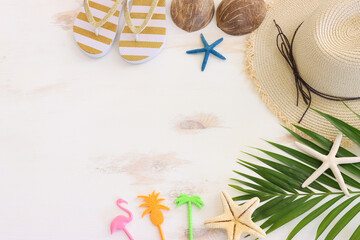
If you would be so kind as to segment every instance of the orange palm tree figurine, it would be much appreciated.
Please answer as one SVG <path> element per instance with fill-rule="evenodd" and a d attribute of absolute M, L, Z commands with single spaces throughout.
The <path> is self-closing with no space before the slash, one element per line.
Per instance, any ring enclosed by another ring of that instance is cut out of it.
<path fill-rule="evenodd" d="M 141 204 L 140 207 L 147 207 L 147 209 L 143 212 L 142 217 L 146 216 L 145 215 L 150 213 L 150 217 L 151 221 L 154 225 L 158 227 L 161 238 L 161 240 L 165 240 L 161 225 L 164 221 L 164 216 L 161 210 L 161 209 L 166 210 L 171 210 L 168 207 L 158 203 L 166 199 L 162 198 L 158 198 L 160 194 L 161 193 L 155 193 L 155 191 L 152 192 L 154 193 L 147 195 L 149 196 L 137 196 L 144 199 L 145 203 Z"/>

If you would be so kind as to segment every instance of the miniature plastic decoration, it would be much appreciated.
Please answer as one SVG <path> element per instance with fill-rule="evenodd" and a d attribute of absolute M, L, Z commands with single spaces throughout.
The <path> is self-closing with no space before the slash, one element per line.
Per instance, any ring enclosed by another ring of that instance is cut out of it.
<path fill-rule="evenodd" d="M 186 53 L 188 54 L 205 53 L 204 59 L 203 61 L 201 70 L 204 71 L 206 67 L 210 53 L 217 57 L 223 60 L 226 60 L 226 58 L 214 49 L 215 47 L 223 41 L 223 38 L 221 38 L 216 41 L 210 45 L 207 42 L 203 34 L 201 34 L 201 38 L 204 45 L 204 48 L 196 49 L 187 51 Z"/>
<path fill-rule="evenodd" d="M 127 203 L 126 201 L 122 199 L 118 199 L 116 203 L 118 207 L 124 211 L 129 215 L 128 217 L 121 215 L 117 216 L 111 223 L 111 234 L 112 234 L 116 231 L 124 231 L 127 236 L 130 240 L 133 240 L 133 238 L 130 233 L 126 230 L 126 225 L 130 222 L 132 221 L 133 217 L 131 212 L 125 208 L 120 205 L 123 203 Z"/>
<path fill-rule="evenodd" d="M 260 202 L 259 198 L 253 198 L 247 201 L 242 205 L 238 206 L 226 192 L 222 192 L 221 197 L 223 205 L 223 214 L 208 220 L 205 223 L 206 226 L 210 228 L 221 228 L 226 230 L 228 235 L 228 240 L 239 240 L 242 234 L 246 233 L 258 238 L 262 238 L 266 237 L 266 233 L 258 226 L 252 221 L 252 215 L 255 210 Z"/>
<path fill-rule="evenodd" d="M 161 240 L 165 240 L 161 225 L 164 221 L 164 216 L 161 210 L 161 209 L 166 210 L 170 210 L 170 208 L 159 203 L 166 199 L 160 198 L 158 198 L 160 194 L 161 193 L 155 193 L 155 191 L 152 192 L 154 193 L 147 195 L 149 196 L 137 196 L 144 199 L 145 203 L 141 204 L 140 207 L 147 207 L 147 209 L 143 212 L 142 216 L 143 218 L 146 214 L 150 214 L 150 218 L 152 223 L 156 226 L 158 227 L 161 238 Z"/>
<path fill-rule="evenodd" d="M 323 162 L 321 166 L 303 183 L 302 187 L 304 188 L 311 184 L 314 181 L 328 169 L 330 168 L 338 182 L 341 189 L 346 196 L 350 196 L 347 188 L 338 166 L 340 164 L 347 164 L 360 162 L 360 157 L 347 157 L 337 158 L 336 155 L 339 149 L 341 143 L 342 137 L 342 133 L 339 133 L 334 142 L 328 155 L 324 155 L 302 144 L 297 142 L 295 143 L 298 148 L 315 158 L 320 160 Z"/>
<path fill-rule="evenodd" d="M 177 204 L 177 207 L 179 207 L 182 205 L 186 203 L 188 205 L 188 209 L 189 227 L 189 239 L 192 240 L 193 240 L 193 232 L 192 213 L 192 204 L 193 204 L 199 208 L 200 208 L 201 210 L 204 205 L 203 201 L 202 200 L 199 196 L 191 196 L 184 194 L 182 194 L 176 199 L 175 204 Z"/>

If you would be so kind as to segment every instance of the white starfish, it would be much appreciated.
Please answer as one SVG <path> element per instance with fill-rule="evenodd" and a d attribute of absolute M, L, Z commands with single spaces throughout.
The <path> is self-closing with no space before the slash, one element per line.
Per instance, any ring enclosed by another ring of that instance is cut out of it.
<path fill-rule="evenodd" d="M 347 164 L 360 162 L 360 157 L 347 157 L 337 158 L 336 155 L 339 149 L 341 142 L 342 137 L 342 133 L 339 133 L 334 142 L 328 155 L 324 155 L 309 147 L 297 142 L 295 144 L 303 151 L 307 153 L 313 157 L 319 159 L 324 163 L 302 184 L 303 189 L 309 185 L 313 182 L 328 169 L 330 168 L 338 182 L 341 189 L 345 194 L 346 196 L 350 196 L 347 188 L 338 166 L 340 164 Z"/>

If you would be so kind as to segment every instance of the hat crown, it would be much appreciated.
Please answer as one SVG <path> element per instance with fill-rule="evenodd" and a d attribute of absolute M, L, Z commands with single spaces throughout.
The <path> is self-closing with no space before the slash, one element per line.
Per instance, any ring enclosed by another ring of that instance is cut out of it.
<path fill-rule="evenodd" d="M 360 96 L 360 0 L 325 0 L 304 22 L 300 28 L 294 40 L 293 53 L 300 73 L 302 77 L 310 86 L 319 91 L 331 95 L 341 97 L 355 97 Z"/>

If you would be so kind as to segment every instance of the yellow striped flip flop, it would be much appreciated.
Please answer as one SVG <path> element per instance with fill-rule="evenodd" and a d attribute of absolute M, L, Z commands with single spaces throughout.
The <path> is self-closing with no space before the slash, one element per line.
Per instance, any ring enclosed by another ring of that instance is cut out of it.
<path fill-rule="evenodd" d="M 120 35 L 119 48 L 120 54 L 127 62 L 136 64 L 145 62 L 150 60 L 159 54 L 165 45 L 166 37 L 166 17 L 165 0 L 133 0 L 131 11 L 130 13 L 127 2 L 125 2 L 124 13 L 126 23 Z"/>
<path fill-rule="evenodd" d="M 111 47 L 115 39 L 118 27 L 120 12 L 123 5 L 123 0 L 84 0 L 84 6 L 76 17 L 73 28 L 75 41 L 84 53 L 92 57 L 98 58 L 107 54 Z"/>

